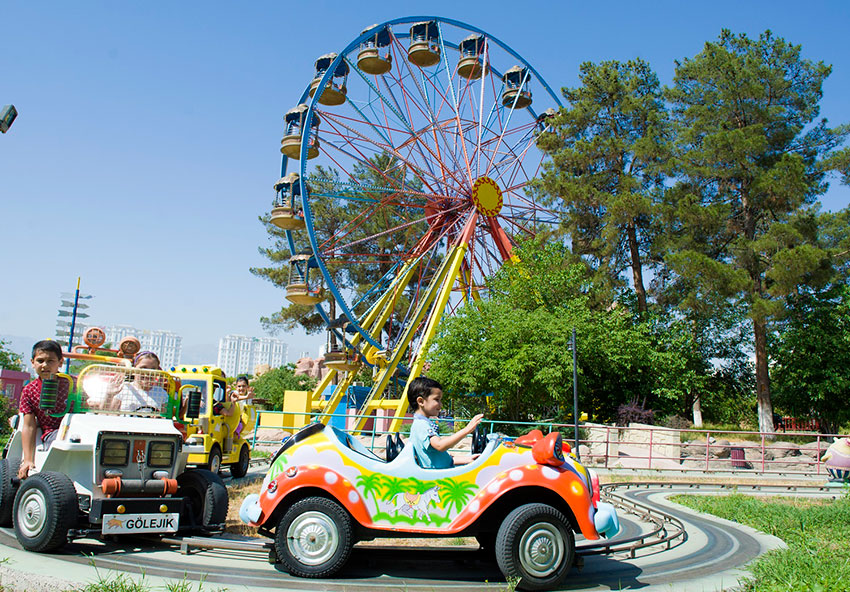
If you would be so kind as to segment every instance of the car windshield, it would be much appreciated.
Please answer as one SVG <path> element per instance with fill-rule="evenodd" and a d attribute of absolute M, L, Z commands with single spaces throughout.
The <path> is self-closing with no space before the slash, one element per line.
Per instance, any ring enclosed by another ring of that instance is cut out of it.
<path fill-rule="evenodd" d="M 207 380 L 189 379 L 182 379 L 181 382 L 182 386 L 189 385 L 199 388 L 201 395 L 200 402 L 201 400 L 199 416 L 203 416 L 207 414 Z"/>
<path fill-rule="evenodd" d="M 102 365 L 91 365 L 84 369 L 78 380 L 77 404 L 79 410 L 103 413 L 125 413 L 158 416 L 166 412 L 174 394 L 175 381 L 164 371 Z"/>

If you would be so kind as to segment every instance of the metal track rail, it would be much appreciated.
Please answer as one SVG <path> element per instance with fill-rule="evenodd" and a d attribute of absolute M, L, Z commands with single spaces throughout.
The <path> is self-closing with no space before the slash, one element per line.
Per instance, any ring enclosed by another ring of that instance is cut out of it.
<path fill-rule="evenodd" d="M 621 495 L 618 490 L 643 489 L 691 489 L 696 492 L 753 493 L 774 495 L 795 494 L 836 497 L 843 494 L 843 490 L 834 486 L 789 486 L 768 484 L 760 485 L 710 484 L 686 482 L 647 482 L 612 483 L 601 486 L 601 494 L 604 499 L 619 509 L 651 525 L 651 530 L 633 537 L 608 540 L 591 541 L 576 546 L 577 555 L 598 555 L 625 552 L 633 559 L 638 550 L 660 545 L 669 550 L 676 541 L 683 542 L 687 536 L 684 524 L 676 517 Z M 162 542 L 178 546 L 182 555 L 205 549 L 226 549 L 267 554 L 272 547 L 272 543 L 263 539 L 249 540 L 234 540 L 215 535 L 163 538 Z"/>

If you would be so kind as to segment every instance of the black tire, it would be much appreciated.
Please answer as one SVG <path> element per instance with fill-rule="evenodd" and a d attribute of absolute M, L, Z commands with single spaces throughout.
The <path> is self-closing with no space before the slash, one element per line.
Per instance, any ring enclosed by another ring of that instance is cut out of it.
<path fill-rule="evenodd" d="M 231 477 L 238 478 L 244 477 L 248 471 L 250 460 L 250 452 L 247 444 L 243 444 L 240 450 L 239 461 L 230 465 Z"/>
<path fill-rule="evenodd" d="M 218 475 L 222 465 L 222 454 L 221 449 L 218 444 L 213 444 L 208 455 L 208 462 L 205 467 L 211 472 Z"/>
<path fill-rule="evenodd" d="M 574 536 L 568 520 L 560 511 L 546 504 L 534 503 L 521 506 L 513 510 L 501 524 L 496 539 L 496 558 L 500 569 L 507 579 L 519 579 L 517 588 L 523 590 L 552 590 L 562 583 L 574 562 L 575 548 Z"/>
<path fill-rule="evenodd" d="M 20 460 L 10 461 L 6 457 L 0 461 L 0 527 L 8 527 L 12 525 L 12 518 L 14 503 L 17 487 L 12 484 L 12 479 L 17 477 L 18 470 L 20 465 Z"/>
<path fill-rule="evenodd" d="M 195 530 L 211 530 L 218 529 L 225 523 L 228 511 L 229 501 L 226 487 L 218 475 L 204 469 L 189 469 L 177 477 L 178 488 L 177 496 L 185 499 L 184 509 L 180 518 L 180 529 Z"/>
<path fill-rule="evenodd" d="M 31 476 L 22 481 L 15 498 L 14 505 L 13 520 L 16 537 L 23 548 L 29 551 L 40 552 L 48 552 L 61 547 L 67 542 L 69 530 L 76 526 L 78 511 L 77 495 L 73 483 L 69 477 L 63 474 L 54 472 L 42 472 Z"/>
<path fill-rule="evenodd" d="M 275 549 L 277 557 L 287 571 L 294 576 L 309 578 L 321 578 L 333 576 L 342 568 L 349 558 L 353 544 L 352 522 L 346 510 L 334 501 L 320 497 L 310 497 L 295 503 L 284 513 L 277 526 L 275 536 Z"/>

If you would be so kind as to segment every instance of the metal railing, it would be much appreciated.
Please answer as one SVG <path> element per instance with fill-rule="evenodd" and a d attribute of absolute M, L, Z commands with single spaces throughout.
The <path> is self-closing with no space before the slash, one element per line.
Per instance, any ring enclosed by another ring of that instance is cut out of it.
<path fill-rule="evenodd" d="M 622 427 L 581 423 L 580 449 L 573 452 L 585 466 L 616 470 L 620 469 L 709 473 L 714 472 L 731 472 L 743 474 L 779 474 L 825 476 L 826 472 L 821 458 L 834 439 L 846 436 L 808 432 L 780 432 L 771 434 L 754 431 L 736 431 L 705 429 L 674 429 L 658 426 L 640 426 Z M 345 430 L 362 417 L 372 421 L 371 425 L 359 433 L 363 444 L 380 455 L 391 418 L 352 414 L 332 414 L 329 422 Z M 539 428 L 542 432 L 561 431 L 565 442 L 573 446 L 573 424 L 544 422 L 494 421 L 485 419 L 482 423 L 489 433 L 507 429 L 517 433 Z M 260 411 L 264 414 L 285 416 L 274 423 L 283 424 L 279 429 L 292 432 L 323 414 L 271 411 Z M 252 438 L 253 445 L 274 445 L 282 442 L 262 439 L 260 432 L 261 421 L 258 417 Z M 468 421 L 457 418 L 448 417 L 436 419 L 450 430 Z M 410 423 L 406 421 L 400 434 L 406 435 Z"/>

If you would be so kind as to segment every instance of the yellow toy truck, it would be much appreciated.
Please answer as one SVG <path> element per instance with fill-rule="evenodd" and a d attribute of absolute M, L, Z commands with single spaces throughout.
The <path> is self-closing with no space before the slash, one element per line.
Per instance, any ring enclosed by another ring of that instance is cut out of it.
<path fill-rule="evenodd" d="M 196 444 L 203 444 L 204 452 L 188 455 L 187 464 L 205 468 L 217 474 L 224 465 L 229 465 L 232 477 L 239 478 L 246 474 L 249 466 L 251 445 L 246 436 L 250 434 L 256 421 L 256 411 L 254 405 L 243 402 L 234 402 L 229 399 L 224 374 L 220 368 L 213 366 L 192 366 L 183 365 L 170 368 L 170 373 L 180 380 L 182 385 L 192 385 L 201 390 L 201 403 L 199 415 L 187 425 L 187 443 Z"/>

